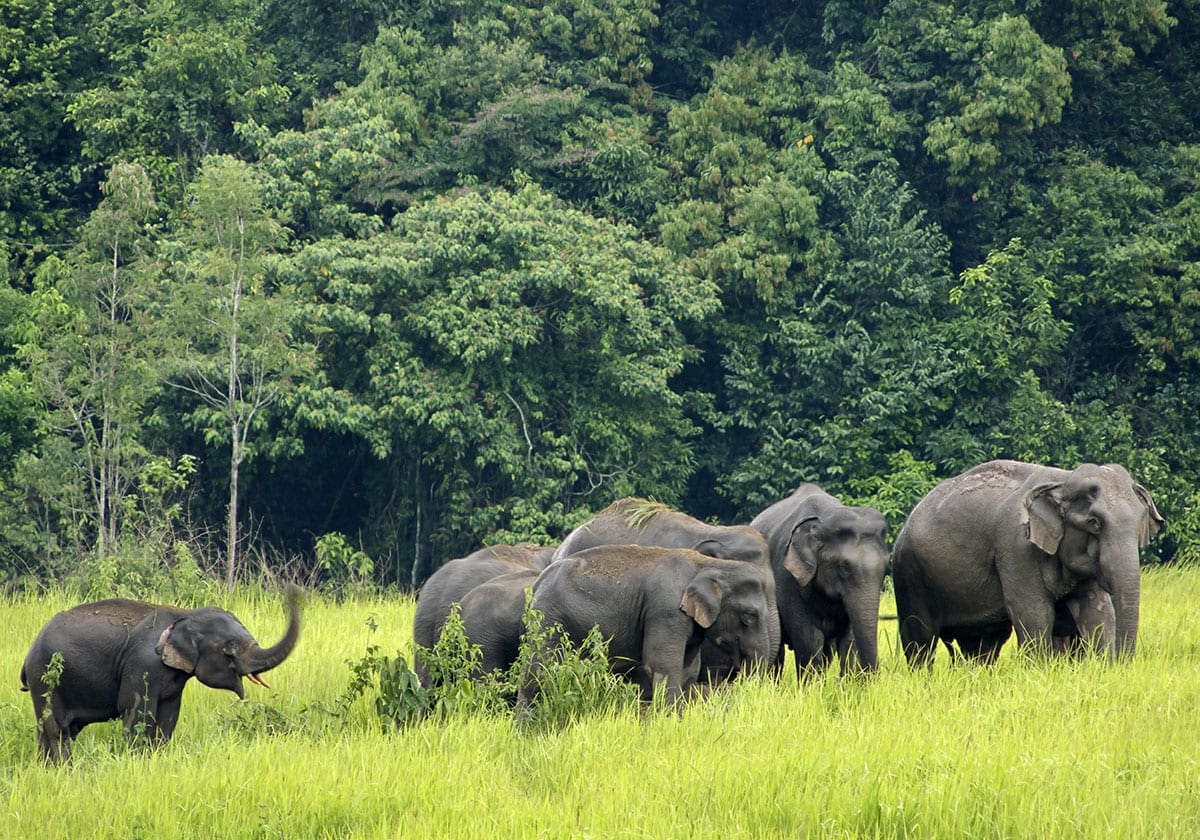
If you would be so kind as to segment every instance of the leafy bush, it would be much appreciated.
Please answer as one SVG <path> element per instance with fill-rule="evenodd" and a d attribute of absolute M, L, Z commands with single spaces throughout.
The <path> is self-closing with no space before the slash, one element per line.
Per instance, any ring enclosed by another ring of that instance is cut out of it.
<path fill-rule="evenodd" d="M 522 686 L 536 686 L 528 701 L 521 704 L 518 720 L 532 729 L 551 729 L 566 726 L 589 714 L 603 713 L 637 699 L 636 688 L 610 672 L 606 642 L 596 628 L 578 647 L 563 637 L 559 627 L 545 627 L 543 614 L 533 608 L 528 596 L 523 617 L 525 631 L 517 660 L 509 669 L 481 675 L 481 649 L 467 639 L 457 605 L 453 607 L 436 645 L 418 651 L 430 674 L 429 686 L 422 686 L 404 654 L 384 655 L 377 645 L 369 645 L 363 658 L 347 662 L 353 675 L 339 705 L 346 710 L 362 695 L 372 696 L 376 715 L 385 730 L 399 729 L 422 720 L 446 721 L 478 714 L 509 714 Z"/>
<path fill-rule="evenodd" d="M 635 686 L 612 673 L 608 659 L 607 642 L 595 626 L 578 646 L 564 636 L 560 626 L 546 627 L 542 614 L 531 606 L 531 595 L 528 595 L 523 619 L 525 630 L 517 660 L 509 670 L 508 679 L 516 690 L 524 689 L 518 705 L 518 719 L 523 725 L 535 729 L 553 729 L 567 726 L 590 714 L 604 714 L 622 705 L 635 703 L 639 695 Z"/>
<path fill-rule="evenodd" d="M 189 544 L 181 540 L 174 541 L 165 557 L 161 548 L 131 540 L 123 540 L 117 552 L 81 562 L 67 579 L 67 583 L 79 591 L 86 601 L 117 597 L 127 597 L 142 600 L 158 600 L 186 606 L 210 603 L 217 598 L 218 582 L 203 573 Z"/>
<path fill-rule="evenodd" d="M 369 591 L 372 586 L 372 579 L 375 569 L 374 561 L 367 553 L 350 545 L 345 536 L 338 532 L 329 532 L 318 538 L 315 543 L 317 567 L 326 574 L 333 585 L 344 592 Z"/>

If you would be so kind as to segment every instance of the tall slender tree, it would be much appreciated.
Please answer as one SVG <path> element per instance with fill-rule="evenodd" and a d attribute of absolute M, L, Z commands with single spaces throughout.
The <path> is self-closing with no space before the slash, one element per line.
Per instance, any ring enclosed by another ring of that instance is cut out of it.
<path fill-rule="evenodd" d="M 284 230 L 272 216 L 266 204 L 264 182 L 250 165 L 226 155 L 208 156 L 188 189 L 179 234 L 181 278 L 173 286 L 171 327 L 179 341 L 179 371 L 172 384 L 199 400 L 192 417 L 210 443 L 224 442 L 229 446 L 228 501 L 226 514 L 225 579 L 231 588 L 239 572 L 239 482 L 243 463 L 254 454 L 252 435 L 263 421 L 266 410 L 278 400 L 289 376 L 298 369 L 299 357 L 289 326 L 290 309 L 280 290 L 270 288 L 264 274 L 265 260 L 285 243 Z"/>
<path fill-rule="evenodd" d="M 87 510 L 79 512 L 83 533 L 93 534 L 98 555 L 107 555 L 119 537 L 124 497 L 132 485 L 143 453 L 139 440 L 140 411 L 154 378 L 144 316 L 150 290 L 149 278 L 137 269 L 136 262 L 149 245 L 146 224 L 155 208 L 154 192 L 145 171 L 136 164 L 114 165 L 102 189 L 105 197 L 84 226 L 79 246 L 65 261 L 53 257 L 42 264 L 32 297 L 32 308 L 21 351 L 34 385 L 52 407 L 50 433 L 69 441 L 68 451 L 86 488 Z"/>

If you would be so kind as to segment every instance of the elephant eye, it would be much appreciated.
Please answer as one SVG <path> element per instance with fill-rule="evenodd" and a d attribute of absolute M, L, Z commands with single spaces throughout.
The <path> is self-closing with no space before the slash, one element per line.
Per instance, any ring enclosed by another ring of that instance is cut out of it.
<path fill-rule="evenodd" d="M 759 619 L 759 615 L 757 610 L 748 610 L 742 614 L 741 621 L 744 626 L 752 626 L 758 623 Z"/>

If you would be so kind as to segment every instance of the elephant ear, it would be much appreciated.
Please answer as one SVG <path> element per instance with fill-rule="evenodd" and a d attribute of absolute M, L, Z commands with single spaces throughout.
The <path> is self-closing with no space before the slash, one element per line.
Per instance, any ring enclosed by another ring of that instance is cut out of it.
<path fill-rule="evenodd" d="M 725 556 L 724 549 L 721 543 L 714 539 L 705 539 L 695 544 L 692 548 L 699 553 L 712 557 L 720 558 Z"/>
<path fill-rule="evenodd" d="M 1155 506 L 1149 491 L 1142 485 L 1134 482 L 1133 487 L 1135 493 L 1147 508 L 1146 514 L 1139 523 L 1138 532 L 1139 547 L 1145 547 L 1165 522 L 1164 518 L 1160 515 Z"/>
<path fill-rule="evenodd" d="M 801 519 L 793 529 L 783 561 L 783 566 L 801 586 L 807 586 L 816 574 L 818 563 L 817 542 L 812 532 L 815 524 L 819 521 L 817 515 L 810 515 Z"/>
<path fill-rule="evenodd" d="M 195 641 L 187 630 L 179 626 L 180 622 L 175 622 L 167 627 L 160 636 L 155 649 L 165 665 L 190 674 L 194 673 L 199 654 L 198 647 Z"/>
<path fill-rule="evenodd" d="M 694 577 L 685 590 L 679 607 L 703 628 L 707 629 L 715 623 L 721 608 L 723 593 L 716 579 L 711 575 L 702 571 Z"/>
<path fill-rule="evenodd" d="M 1060 505 L 1055 491 L 1062 486 L 1056 482 L 1035 486 L 1024 496 L 1022 519 L 1027 538 L 1042 551 L 1051 555 L 1056 554 L 1064 532 L 1064 525 Z"/>

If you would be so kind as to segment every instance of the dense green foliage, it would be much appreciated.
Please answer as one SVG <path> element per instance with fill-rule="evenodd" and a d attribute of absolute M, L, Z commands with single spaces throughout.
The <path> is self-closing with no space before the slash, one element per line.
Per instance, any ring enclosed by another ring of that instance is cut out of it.
<path fill-rule="evenodd" d="M 1200 702 L 1193 617 L 1200 586 L 1196 568 L 1144 571 L 1143 620 L 1136 659 L 1116 666 L 1099 659 L 1040 661 L 1005 650 L 995 668 L 951 666 L 942 651 L 932 673 L 906 669 L 895 648 L 894 623 L 882 627 L 880 672 L 871 680 L 839 679 L 834 672 L 799 685 L 789 670 L 779 681 L 748 679 L 678 711 L 642 710 L 627 702 L 594 708 L 563 727 L 521 727 L 507 709 L 488 709 L 460 694 L 458 706 L 400 727 L 381 724 L 397 715 L 402 689 L 367 659 L 408 655 L 414 602 L 405 597 L 307 601 L 300 643 L 292 657 L 266 676 L 272 688 L 247 685 L 246 700 L 193 683 L 185 691 L 179 726 L 170 744 L 150 755 L 126 749 L 118 721 L 86 727 L 74 745 L 72 767 L 47 767 L 38 763 L 32 706 L 13 678 L 0 681 L 0 767 L 6 836 L 52 838 L 135 836 L 172 837 L 566 837 L 1061 838 L 1184 838 L 1200 833 L 1199 742 L 1193 735 Z M 54 590 L 0 602 L 8 631 L 0 637 L 0 662 L 17 663 L 42 623 L 78 596 Z M 240 588 L 217 596 L 261 640 L 276 639 L 284 621 L 279 597 Z"/>
<path fill-rule="evenodd" d="M 705 518 L 743 522 L 806 479 L 885 512 L 894 528 L 931 483 L 993 456 L 1072 466 L 1082 460 L 1123 462 L 1150 490 L 1169 524 L 1151 559 L 1200 560 L 1200 124 L 1200 4 L 1195 1 L 831 0 L 822 3 L 620 0 L 395 4 L 153 0 L 133 5 L 97 0 L 0 0 L 0 572 L 42 580 L 134 546 L 166 567 L 193 560 L 237 578 L 269 565 L 300 575 L 337 576 L 313 554 L 318 540 L 332 534 L 380 582 L 416 585 L 441 561 L 496 540 L 553 540 L 619 495 L 649 495 Z"/>

